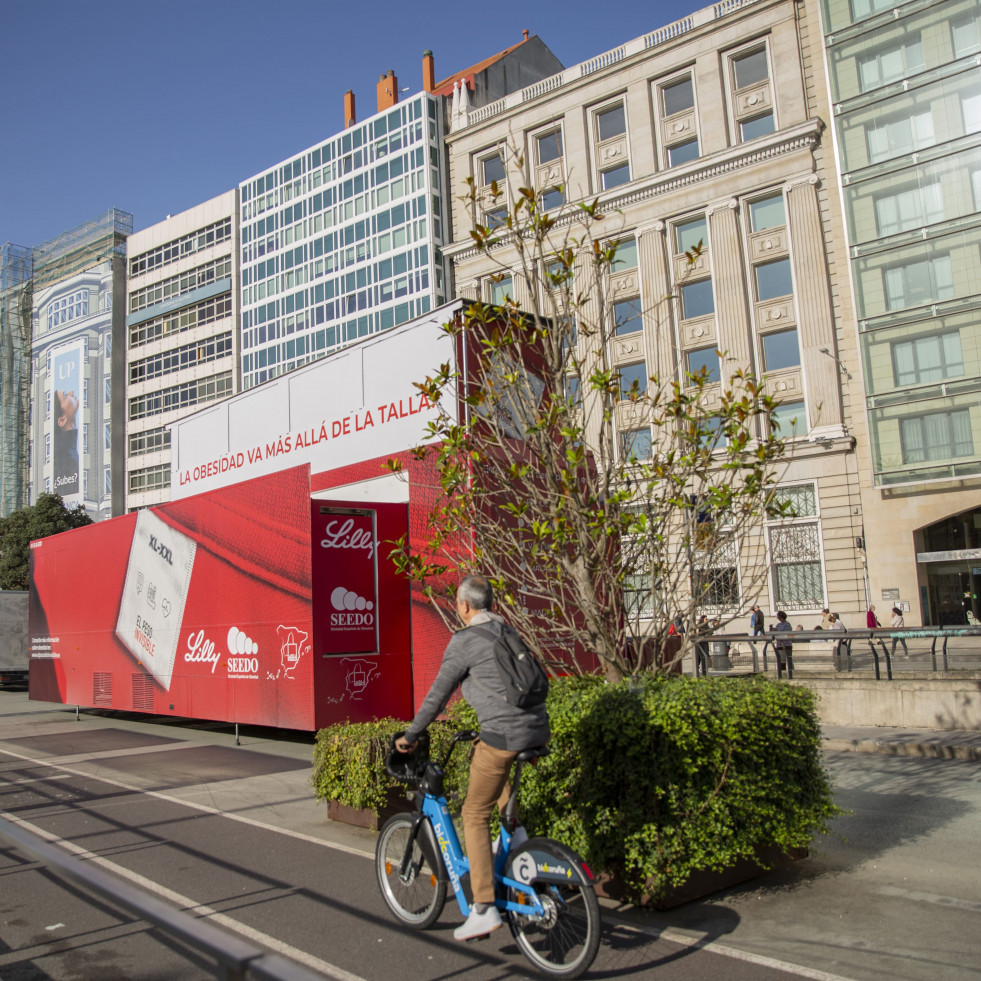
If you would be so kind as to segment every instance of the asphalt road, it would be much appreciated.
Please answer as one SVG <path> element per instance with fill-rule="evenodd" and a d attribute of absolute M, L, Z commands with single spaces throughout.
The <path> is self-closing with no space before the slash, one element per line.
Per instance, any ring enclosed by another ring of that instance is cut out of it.
<path fill-rule="evenodd" d="M 0 814 L 148 892 L 326 977 L 371 981 L 395 977 L 416 979 L 532 977 L 505 928 L 483 942 L 460 945 L 450 935 L 461 917 L 450 903 L 435 929 L 418 935 L 395 926 L 379 897 L 369 856 L 374 836 L 329 824 L 308 791 L 310 737 L 249 731 L 238 747 L 227 728 L 178 726 L 172 721 L 72 713 L 0 691 Z M 979 978 L 981 892 L 976 871 L 981 834 L 981 771 L 975 763 L 902 759 L 841 753 L 828 755 L 846 814 L 816 853 L 792 869 L 663 914 L 607 910 L 603 943 L 590 977 L 697 979 L 923 979 Z M 213 978 L 213 965 L 162 934 L 32 861 L 0 839 L 0 981 Z"/>

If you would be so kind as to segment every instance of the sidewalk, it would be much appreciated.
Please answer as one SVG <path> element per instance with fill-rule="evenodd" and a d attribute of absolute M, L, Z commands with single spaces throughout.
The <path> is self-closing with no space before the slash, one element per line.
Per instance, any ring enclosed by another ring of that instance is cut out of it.
<path fill-rule="evenodd" d="M 900 756 L 968 760 L 974 761 L 981 760 L 981 731 L 959 730 L 917 730 L 876 726 L 844 726 L 822 725 L 825 750 L 850 751 Z"/>

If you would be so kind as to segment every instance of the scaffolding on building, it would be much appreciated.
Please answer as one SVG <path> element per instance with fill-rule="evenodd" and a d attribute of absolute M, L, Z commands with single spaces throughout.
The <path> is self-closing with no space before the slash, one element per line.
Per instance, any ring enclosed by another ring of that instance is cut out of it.
<path fill-rule="evenodd" d="M 30 384 L 33 250 L 9 242 L 0 246 L 0 518 L 27 505 Z"/>
<path fill-rule="evenodd" d="M 34 276 L 34 289 L 39 290 L 68 278 L 74 274 L 89 268 L 101 261 L 116 255 L 124 258 L 126 238 L 133 230 L 133 215 L 118 209 L 110 209 L 103 214 L 79 225 L 41 244 L 33 250 Z"/>

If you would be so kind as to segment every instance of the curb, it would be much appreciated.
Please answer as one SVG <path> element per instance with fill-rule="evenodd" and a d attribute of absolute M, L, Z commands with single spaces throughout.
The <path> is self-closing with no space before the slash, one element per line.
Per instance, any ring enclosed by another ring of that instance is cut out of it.
<path fill-rule="evenodd" d="M 946 742 L 901 741 L 894 739 L 852 739 L 831 737 L 823 740 L 824 749 L 835 751 L 848 751 L 895 756 L 976 761 L 981 760 L 981 739 L 977 745 Z"/>

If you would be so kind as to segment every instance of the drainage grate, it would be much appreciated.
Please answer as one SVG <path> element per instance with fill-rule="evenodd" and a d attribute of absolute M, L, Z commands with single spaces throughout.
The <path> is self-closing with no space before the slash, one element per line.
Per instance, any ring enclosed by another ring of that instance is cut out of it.
<path fill-rule="evenodd" d="M 147 710 L 152 711 L 154 707 L 154 687 L 152 678 L 145 674 L 134 674 L 132 677 L 133 705 L 134 710 Z"/>

